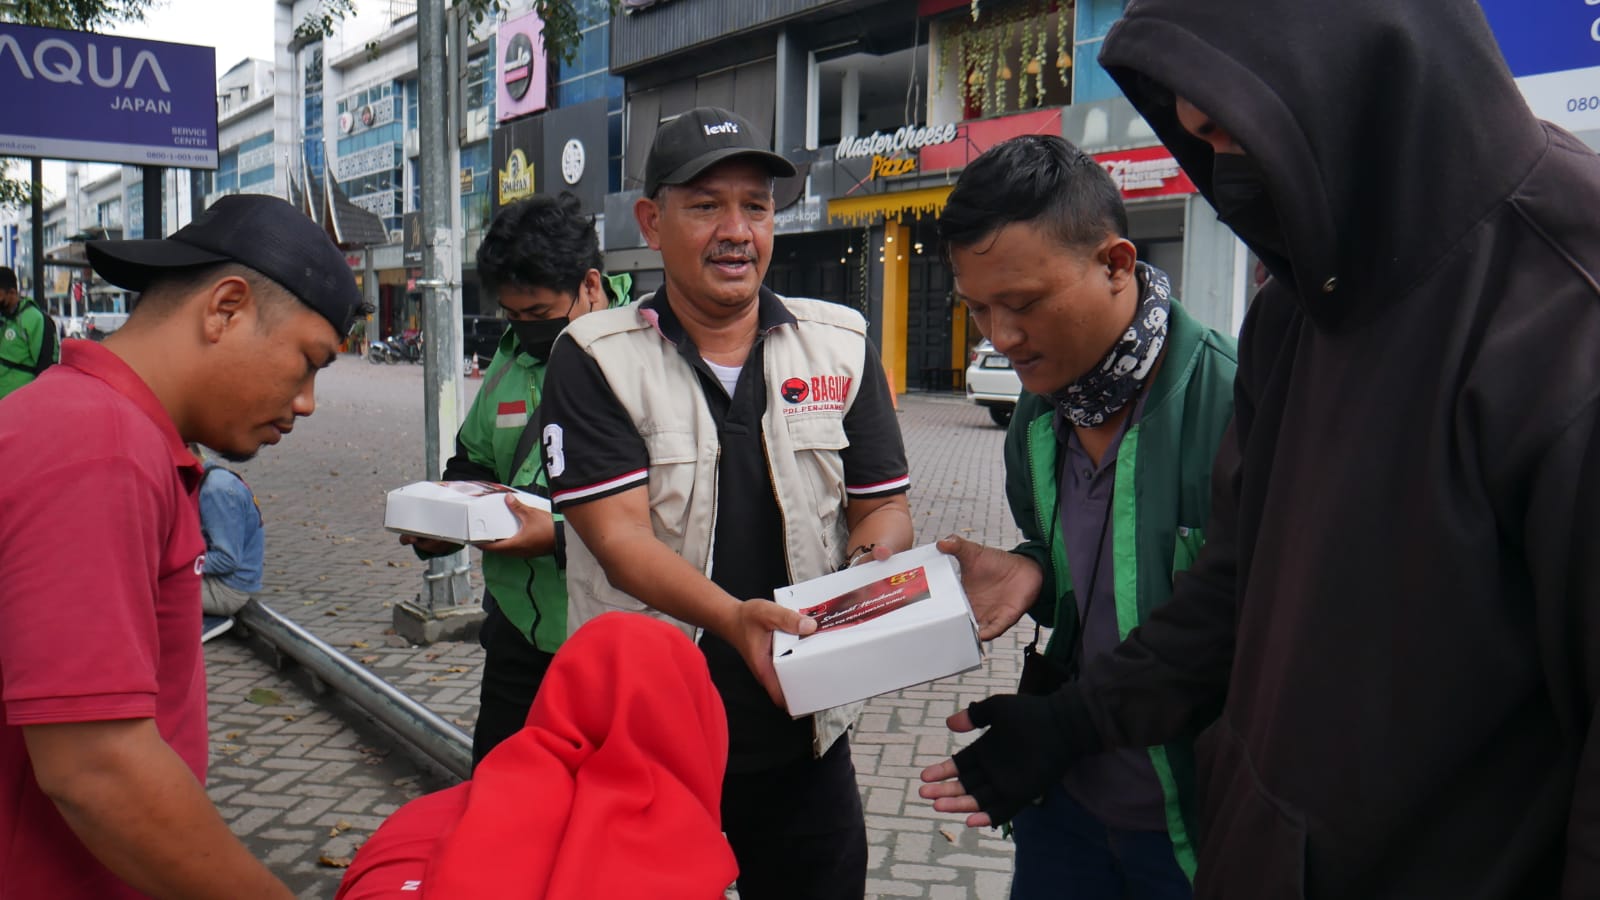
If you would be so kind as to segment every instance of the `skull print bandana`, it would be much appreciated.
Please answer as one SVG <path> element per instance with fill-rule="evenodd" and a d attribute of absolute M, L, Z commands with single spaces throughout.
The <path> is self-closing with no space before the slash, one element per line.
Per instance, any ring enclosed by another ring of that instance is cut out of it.
<path fill-rule="evenodd" d="M 1161 270 L 1142 262 L 1136 265 L 1136 275 L 1142 288 L 1139 306 L 1128 328 L 1099 364 L 1062 390 L 1051 396 L 1068 422 L 1077 427 L 1093 428 L 1104 424 L 1107 419 L 1136 397 L 1160 356 L 1166 340 L 1170 310 L 1170 279 Z"/>

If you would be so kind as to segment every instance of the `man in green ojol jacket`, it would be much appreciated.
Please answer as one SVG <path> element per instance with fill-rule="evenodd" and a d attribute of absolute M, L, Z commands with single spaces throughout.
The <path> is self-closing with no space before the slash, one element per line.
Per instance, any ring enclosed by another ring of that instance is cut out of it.
<path fill-rule="evenodd" d="M 1120 193 L 1104 169 L 1079 149 L 1057 137 L 1030 135 L 995 146 L 964 171 L 938 223 L 958 294 L 967 303 L 980 330 L 1010 359 L 1024 387 L 1005 444 L 1007 500 L 1026 541 L 1009 552 L 947 537 L 940 547 L 957 556 L 983 639 L 993 639 L 1028 614 L 1053 631 L 1043 657 L 1031 660 L 1021 693 L 1043 692 L 1078 677 L 1084 662 L 1111 651 L 1150 611 L 1170 599 L 1174 573 L 1186 569 L 1201 545 L 1210 504 L 1210 466 L 1231 416 L 1236 347 L 1231 340 L 1193 320 L 1174 299 L 1167 274 L 1137 259 Z M 1014 821 L 1016 846 L 1012 900 L 1062 896 L 1109 900 L 1190 897 L 1195 862 L 1192 828 L 1193 755 L 1185 743 L 1104 753 L 1082 760 L 1035 802 L 993 818 Z M 986 726 L 1001 718 L 1034 715 L 1004 696 L 977 703 L 951 720 L 957 731 Z M 1022 722 L 1044 735 L 1051 722 Z M 939 796 L 944 785 L 930 785 L 923 796 Z M 1010 759 L 997 764 L 1026 767 L 1026 759 Z"/>
<path fill-rule="evenodd" d="M 14 270 L 0 265 L 0 398 L 31 382 L 47 367 L 59 361 L 60 351 L 54 324 L 33 299 L 21 297 L 18 290 L 18 280 Z"/>
<path fill-rule="evenodd" d="M 570 193 L 558 197 L 536 196 L 501 209 L 476 252 L 477 272 L 483 290 L 498 301 L 509 323 L 457 436 L 456 452 L 446 465 L 443 479 L 490 481 L 549 496 L 538 447 L 537 415 L 550 348 L 567 323 L 586 313 L 629 302 L 630 276 L 604 276 L 595 223 Z M 522 526 L 514 537 L 481 545 L 487 616 L 479 638 L 487 653 L 473 748 L 474 767 L 497 744 L 522 728 L 550 659 L 567 635 L 564 525 L 559 517 L 509 501 Z M 400 539 L 426 556 L 456 551 L 458 545 L 406 536 Z"/>

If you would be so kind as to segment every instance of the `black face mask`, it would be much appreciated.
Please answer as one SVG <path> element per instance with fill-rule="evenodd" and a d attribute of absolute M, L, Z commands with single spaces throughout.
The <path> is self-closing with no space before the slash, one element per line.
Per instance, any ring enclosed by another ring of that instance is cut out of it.
<path fill-rule="evenodd" d="M 513 320 L 509 324 L 523 352 L 527 353 L 541 363 L 548 361 L 554 343 L 562 331 L 569 325 L 572 311 L 576 306 L 578 299 L 575 295 L 565 314 L 560 317 L 546 320 L 526 321 Z"/>
<path fill-rule="evenodd" d="M 570 322 L 565 316 L 557 319 L 533 321 L 513 321 L 509 323 L 523 352 L 528 353 L 541 363 L 547 362 L 555 340 Z"/>
<path fill-rule="evenodd" d="M 1219 219 L 1255 250 L 1271 253 L 1286 261 L 1290 258 L 1281 223 L 1267 187 L 1265 176 L 1254 158 L 1243 154 L 1219 153 L 1214 155 L 1212 185 L 1213 201 Z"/>

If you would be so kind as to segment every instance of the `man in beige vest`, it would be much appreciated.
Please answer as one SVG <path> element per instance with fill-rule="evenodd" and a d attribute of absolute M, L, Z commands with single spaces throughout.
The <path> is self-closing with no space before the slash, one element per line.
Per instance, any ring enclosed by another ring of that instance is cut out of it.
<path fill-rule="evenodd" d="M 569 630 L 607 610 L 649 611 L 696 633 L 728 713 L 731 751 L 722 802 L 723 825 L 739 863 L 739 890 L 743 899 L 861 897 L 865 891 L 866 846 L 862 811 L 846 732 L 854 709 L 790 718 L 771 661 L 772 632 L 809 633 L 816 623 L 770 602 L 774 589 L 911 546 L 905 453 L 880 360 L 860 314 L 834 303 L 780 297 L 762 287 L 773 243 L 773 178 L 795 172 L 740 115 L 700 107 L 659 128 L 646 164 L 646 195 L 634 208 L 642 233 L 663 258 L 665 287 L 631 307 L 595 313 L 571 324 L 551 354 L 542 413 L 544 455 L 554 504 L 570 525 L 568 554 Z"/>

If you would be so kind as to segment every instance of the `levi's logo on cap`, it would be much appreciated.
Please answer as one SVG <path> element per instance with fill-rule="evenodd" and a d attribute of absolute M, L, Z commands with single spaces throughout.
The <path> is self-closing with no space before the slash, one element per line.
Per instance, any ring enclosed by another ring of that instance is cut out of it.
<path fill-rule="evenodd" d="M 721 134 L 738 134 L 739 130 L 738 125 L 731 121 L 726 121 L 717 125 L 703 125 L 705 134 L 709 136 Z"/>

